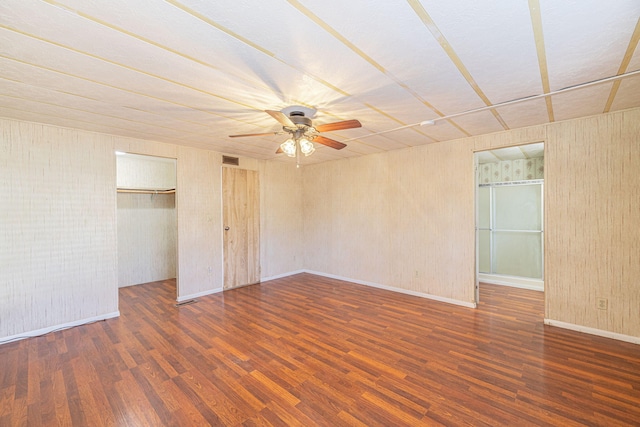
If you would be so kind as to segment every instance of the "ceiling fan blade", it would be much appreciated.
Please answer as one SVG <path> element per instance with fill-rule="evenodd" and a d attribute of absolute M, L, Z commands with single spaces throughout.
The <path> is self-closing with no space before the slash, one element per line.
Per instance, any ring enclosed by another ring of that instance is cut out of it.
<path fill-rule="evenodd" d="M 317 135 L 313 140 L 313 142 L 316 142 L 330 147 L 339 150 L 347 146 L 346 145 L 346 144 L 321 136 Z"/>
<path fill-rule="evenodd" d="M 315 129 L 319 132 L 325 132 L 339 130 L 349 129 L 354 128 L 358 128 L 362 126 L 358 120 L 352 119 L 354 120 L 349 120 L 331 123 L 315 126 Z"/>
<path fill-rule="evenodd" d="M 262 133 L 242 134 L 234 135 L 230 135 L 228 136 L 232 138 L 239 137 L 243 137 L 260 136 L 273 135 L 277 135 L 281 133 L 279 132 L 270 132 L 266 133 Z"/>
<path fill-rule="evenodd" d="M 289 127 L 296 127 L 296 126 L 290 119 L 290 118 L 283 113 L 279 111 L 269 110 L 265 110 L 265 111 L 280 123 L 284 126 Z"/>

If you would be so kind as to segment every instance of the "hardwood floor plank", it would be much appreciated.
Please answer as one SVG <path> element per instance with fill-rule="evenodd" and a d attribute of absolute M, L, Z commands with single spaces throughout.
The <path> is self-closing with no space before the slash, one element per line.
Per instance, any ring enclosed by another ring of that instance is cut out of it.
<path fill-rule="evenodd" d="M 300 274 L 200 298 L 196 304 L 175 307 L 175 280 L 163 281 L 119 289 L 121 317 L 0 346 L 0 426 L 217 425 L 247 426 L 414 426 L 420 425 L 525 426 L 640 426 L 640 346 L 543 325 L 543 299 L 540 292 L 482 284 L 479 308 L 471 309 L 308 274 Z"/>

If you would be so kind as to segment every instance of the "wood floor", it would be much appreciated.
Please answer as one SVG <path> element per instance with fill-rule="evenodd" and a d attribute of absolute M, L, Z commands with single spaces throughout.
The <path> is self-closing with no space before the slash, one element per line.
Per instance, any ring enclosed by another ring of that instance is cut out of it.
<path fill-rule="evenodd" d="M 72 425 L 77 426 L 200 426 L 204 425 L 283 426 L 339 426 L 466 425 L 481 426 L 576 425 L 601 426 L 640 425 L 640 346 L 544 326 L 542 293 L 490 285 L 481 286 L 481 306 L 475 310 L 306 274 L 302 274 L 201 298 L 196 304 L 174 307 L 175 283 L 170 280 L 120 289 L 120 317 L 0 346 L 0 426 Z"/>

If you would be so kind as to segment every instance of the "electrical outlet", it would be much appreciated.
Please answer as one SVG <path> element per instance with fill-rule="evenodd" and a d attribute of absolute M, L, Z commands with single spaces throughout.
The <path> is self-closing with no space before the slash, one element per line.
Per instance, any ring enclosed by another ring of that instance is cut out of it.
<path fill-rule="evenodd" d="M 606 298 L 598 298 L 597 301 L 597 309 L 602 310 L 607 310 L 608 306 L 608 302 Z"/>

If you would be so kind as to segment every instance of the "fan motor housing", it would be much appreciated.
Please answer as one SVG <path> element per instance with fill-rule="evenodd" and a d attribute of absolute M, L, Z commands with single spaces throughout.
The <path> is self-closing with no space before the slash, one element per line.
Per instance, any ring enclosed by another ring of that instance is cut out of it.
<path fill-rule="evenodd" d="M 307 127 L 311 127 L 312 125 L 312 121 L 310 118 L 306 117 L 304 113 L 299 111 L 292 111 L 289 116 L 290 120 L 295 124 L 298 125 L 302 125 Z"/>

